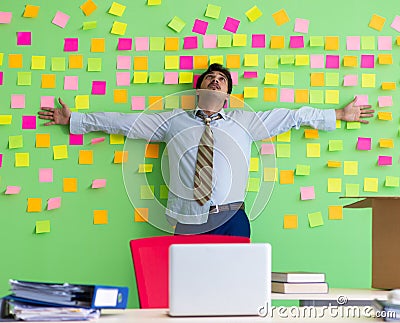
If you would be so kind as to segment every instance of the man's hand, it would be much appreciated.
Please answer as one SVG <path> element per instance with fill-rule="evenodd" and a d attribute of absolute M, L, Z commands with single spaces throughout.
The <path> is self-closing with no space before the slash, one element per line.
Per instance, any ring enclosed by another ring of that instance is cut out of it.
<path fill-rule="evenodd" d="M 59 98 L 58 100 L 62 108 L 58 108 L 40 107 L 42 108 L 40 109 L 45 111 L 40 111 L 38 112 L 39 116 L 40 119 L 51 120 L 43 125 L 48 126 L 57 124 L 62 125 L 68 125 L 70 122 L 71 111 L 65 103 Z"/>
<path fill-rule="evenodd" d="M 353 121 L 360 122 L 366 124 L 370 122 L 362 119 L 373 117 L 375 112 L 372 108 L 371 110 L 371 105 L 361 105 L 359 106 L 355 105 L 357 97 L 356 96 L 353 100 L 342 109 L 335 110 L 336 114 L 336 119 L 338 120 L 349 121 Z"/>

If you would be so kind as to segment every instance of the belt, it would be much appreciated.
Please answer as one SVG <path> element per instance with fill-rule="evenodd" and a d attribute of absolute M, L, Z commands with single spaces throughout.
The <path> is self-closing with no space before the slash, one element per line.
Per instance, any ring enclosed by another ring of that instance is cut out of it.
<path fill-rule="evenodd" d="M 232 203 L 220 205 L 214 205 L 210 206 L 209 213 L 209 214 L 213 214 L 225 211 L 231 211 L 229 210 L 236 211 L 240 209 L 243 210 L 245 209 L 244 202 L 234 202 Z"/>

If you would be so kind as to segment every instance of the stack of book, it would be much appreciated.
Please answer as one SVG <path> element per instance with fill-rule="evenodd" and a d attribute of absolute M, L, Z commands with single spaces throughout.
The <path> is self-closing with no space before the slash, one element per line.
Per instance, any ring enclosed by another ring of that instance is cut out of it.
<path fill-rule="evenodd" d="M 328 293 L 328 285 L 325 280 L 325 273 L 307 272 L 272 272 L 272 284 L 271 288 L 272 292 L 279 293 Z"/>
<path fill-rule="evenodd" d="M 105 308 L 126 308 L 128 295 L 128 287 L 122 287 L 74 284 L 69 284 L 34 282 L 10 280 L 10 284 L 11 294 L 3 298 L 1 306 L 1 318 L 12 318 L 17 320 L 36 321 L 70 321 L 94 319 L 100 317 L 100 309 Z"/>

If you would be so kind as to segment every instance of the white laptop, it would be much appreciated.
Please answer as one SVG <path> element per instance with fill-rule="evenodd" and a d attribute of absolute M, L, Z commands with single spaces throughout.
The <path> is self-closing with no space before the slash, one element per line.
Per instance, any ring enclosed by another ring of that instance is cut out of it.
<path fill-rule="evenodd" d="M 231 315 L 260 315 L 271 303 L 271 245 L 266 243 L 235 243 L 231 244 L 181 244 L 171 245 L 169 252 L 169 316 L 208 316 Z"/>

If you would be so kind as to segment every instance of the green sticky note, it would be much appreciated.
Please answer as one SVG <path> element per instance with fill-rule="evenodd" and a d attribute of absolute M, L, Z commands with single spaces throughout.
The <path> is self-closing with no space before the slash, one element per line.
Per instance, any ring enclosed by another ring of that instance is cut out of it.
<path fill-rule="evenodd" d="M 346 184 L 345 192 L 345 196 L 352 196 L 356 197 L 359 196 L 359 184 Z"/>
<path fill-rule="evenodd" d="M 294 80 L 294 72 L 281 72 L 280 75 L 280 81 L 281 85 L 286 86 L 293 86 L 295 81 Z"/>
<path fill-rule="evenodd" d="M 65 68 L 66 61 L 64 57 L 52 57 L 51 60 L 51 70 L 54 71 L 65 71 L 66 66 Z"/>
<path fill-rule="evenodd" d="M 174 109 L 179 108 L 179 96 L 175 95 L 171 95 L 166 97 L 165 96 L 164 103 L 164 108 L 167 109 Z"/>
<path fill-rule="evenodd" d="M 176 16 L 175 15 L 169 23 L 168 22 L 168 27 L 169 27 L 179 33 L 179 31 L 180 33 L 185 26 L 187 24 L 180 18 Z"/>
<path fill-rule="evenodd" d="M 387 176 L 386 175 L 385 186 L 390 187 L 399 187 L 399 177 L 393 176 Z"/>
<path fill-rule="evenodd" d="M 141 185 L 140 188 L 140 198 L 143 199 L 154 199 L 154 185 Z"/>
<path fill-rule="evenodd" d="M 323 47 L 324 45 L 324 37 L 322 36 L 310 36 L 310 47 Z"/>
<path fill-rule="evenodd" d="M 9 149 L 22 148 L 23 146 L 23 136 L 21 135 L 17 135 L 19 136 L 9 136 Z"/>
<path fill-rule="evenodd" d="M 276 147 L 276 156 L 279 158 L 290 158 L 291 152 L 291 148 L 290 144 L 277 144 Z"/>
<path fill-rule="evenodd" d="M 375 50 L 375 37 L 373 36 L 361 36 L 361 49 L 364 50 Z"/>
<path fill-rule="evenodd" d="M 329 151 L 342 151 L 343 149 L 343 140 L 329 140 Z"/>
<path fill-rule="evenodd" d="M 296 166 L 296 170 L 295 174 L 297 175 L 304 176 L 310 175 L 310 165 L 305 165 L 297 164 Z"/>
<path fill-rule="evenodd" d="M 321 90 L 311 90 L 309 91 L 310 99 L 310 103 L 315 104 L 322 104 L 323 102 L 323 91 Z"/>
<path fill-rule="evenodd" d="M 278 55 L 265 55 L 265 68 L 278 68 L 278 59 L 279 59 Z"/>
<path fill-rule="evenodd" d="M 221 7 L 216 5 L 210 4 L 208 4 L 205 14 L 206 17 L 215 18 L 213 19 L 218 19 L 220 15 Z"/>
<path fill-rule="evenodd" d="M 97 28 L 97 21 L 91 21 L 89 22 L 84 22 L 83 25 L 83 30 L 88 30 Z"/>
<path fill-rule="evenodd" d="M 31 85 L 31 72 L 18 72 L 18 79 L 17 84 L 20 86 L 27 86 Z"/>
<path fill-rule="evenodd" d="M 169 190 L 167 185 L 160 185 L 160 199 L 168 199 L 168 194 Z"/>
<path fill-rule="evenodd" d="M 293 55 L 282 55 L 281 54 L 280 59 L 281 64 L 285 65 L 286 64 L 294 64 L 295 56 Z"/>
<path fill-rule="evenodd" d="M 321 226 L 324 224 L 321 212 L 315 212 L 313 213 L 309 213 L 308 216 L 309 224 L 311 228 L 319 226 Z"/>
<path fill-rule="evenodd" d="M 339 86 L 339 73 L 329 73 L 329 72 L 325 74 L 325 85 L 328 86 Z"/>
<path fill-rule="evenodd" d="M 360 129 L 361 127 L 361 126 L 360 122 L 352 122 L 348 121 L 346 124 L 346 129 L 350 129 L 351 130 L 356 129 Z"/>
<path fill-rule="evenodd" d="M 247 187 L 247 191 L 250 192 L 257 192 L 259 191 L 260 183 L 260 178 L 249 178 L 248 180 Z"/>
<path fill-rule="evenodd" d="M 88 68 L 87 70 L 91 72 L 100 72 L 102 69 L 102 59 L 100 58 L 88 58 Z"/>
<path fill-rule="evenodd" d="M 50 232 L 50 220 L 44 220 L 40 221 L 36 221 L 35 229 L 35 233 L 37 234 L 46 233 Z"/>
<path fill-rule="evenodd" d="M 163 72 L 150 72 L 149 75 L 149 83 L 162 83 L 163 81 Z"/>
<path fill-rule="evenodd" d="M 217 40 L 217 47 L 231 47 L 232 45 L 232 36 L 230 35 L 218 35 Z"/>
<path fill-rule="evenodd" d="M 150 51 L 163 51 L 164 49 L 165 42 L 164 37 L 150 37 Z"/>

